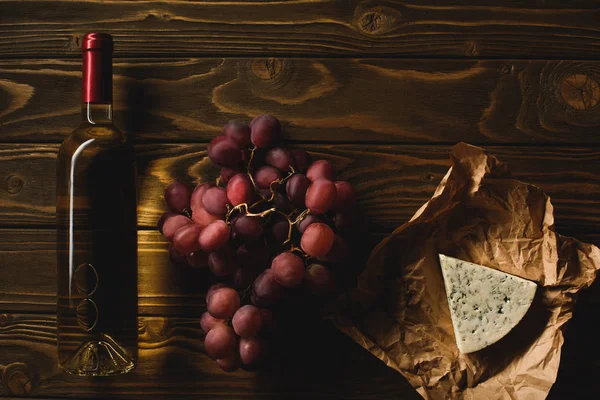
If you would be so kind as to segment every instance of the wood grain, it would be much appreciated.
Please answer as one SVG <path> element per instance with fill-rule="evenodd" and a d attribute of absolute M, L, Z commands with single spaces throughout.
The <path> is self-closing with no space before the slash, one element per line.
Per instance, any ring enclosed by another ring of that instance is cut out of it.
<path fill-rule="evenodd" d="M 256 115 L 267 112 L 280 117 L 287 138 L 295 141 L 391 143 L 469 142 L 475 144 L 513 143 L 578 144 L 600 143 L 598 132 L 600 125 L 600 62 L 558 61 L 486 61 L 372 59 L 227 58 L 223 59 L 121 59 L 114 61 L 116 122 L 137 141 L 205 142 L 218 135 L 226 121 L 235 118 L 249 120 Z M 80 60 L 0 60 L 0 142 L 61 142 L 80 121 Z"/>
<path fill-rule="evenodd" d="M 366 218 L 369 231 L 375 233 L 388 233 L 409 219 L 413 214 L 432 194 L 450 165 L 449 156 L 452 146 L 438 145 L 301 145 L 311 151 L 315 159 L 329 159 L 339 171 L 339 178 L 350 181 L 358 191 L 359 205 Z M 554 205 L 557 230 L 564 235 L 576 236 L 597 233 L 600 220 L 600 209 L 596 206 L 600 200 L 600 148 L 508 146 L 484 146 L 487 150 L 508 164 L 518 178 L 539 186 L 551 196 Z M 55 220 L 55 158 L 58 146 L 53 144 L 0 144 L 0 182 L 5 182 L 0 194 L 0 227 L 52 227 Z M 137 146 L 139 177 L 138 219 L 141 227 L 153 228 L 165 208 L 162 196 L 164 188 L 172 181 L 179 180 L 191 185 L 216 178 L 218 171 L 206 156 L 205 144 L 148 144 Z"/>
<path fill-rule="evenodd" d="M 175 318 L 145 317 L 139 319 L 139 365 L 133 372 L 125 376 L 96 379 L 87 379 L 70 376 L 57 368 L 55 316 L 30 314 L 1 314 L 0 319 L 0 366 L 4 367 L 4 379 L 0 379 L 0 395 L 22 395 L 77 398 L 115 396 L 121 399 L 173 398 L 276 399 L 328 399 L 335 398 L 358 399 L 372 398 L 383 399 L 419 399 L 417 395 L 403 378 L 335 329 L 328 323 L 314 319 L 284 327 L 289 343 L 273 343 L 275 351 L 268 366 L 260 372 L 239 371 L 233 374 L 222 373 L 214 361 L 207 357 L 203 348 L 203 337 L 197 318 Z"/>
<path fill-rule="evenodd" d="M 181 1 L 135 2 L 118 0 L 104 1 L 80 1 L 2 0 L 0 4 L 2 19 L 0 26 L 0 57 L 57 57 L 78 55 L 82 34 L 91 31 L 107 31 L 115 36 L 118 55 L 163 56 L 173 54 L 198 56 L 276 54 L 312 56 L 316 55 L 343 56 L 370 55 L 461 57 L 552 57 L 581 59 L 598 58 L 600 10 L 594 1 L 561 2 L 557 1 L 529 2 L 489 0 L 460 2 L 425 0 L 403 2 L 374 0 L 364 1 L 319 0 L 315 1 L 240 1 L 220 3 L 213 1 Z"/>

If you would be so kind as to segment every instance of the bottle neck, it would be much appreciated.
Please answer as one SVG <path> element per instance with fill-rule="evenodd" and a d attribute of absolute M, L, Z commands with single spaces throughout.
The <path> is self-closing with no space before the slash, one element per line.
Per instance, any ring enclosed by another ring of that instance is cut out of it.
<path fill-rule="evenodd" d="M 112 124 L 113 120 L 112 107 L 112 52 L 105 49 L 94 49 L 88 49 L 83 51 L 82 96 L 82 114 L 84 122 L 92 124 Z"/>

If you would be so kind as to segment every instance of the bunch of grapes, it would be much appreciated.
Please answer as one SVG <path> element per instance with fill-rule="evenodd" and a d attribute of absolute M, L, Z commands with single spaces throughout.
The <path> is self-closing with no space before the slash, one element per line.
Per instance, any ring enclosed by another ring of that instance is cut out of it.
<path fill-rule="evenodd" d="M 170 210 L 161 217 L 158 224 L 159 230 L 172 244 L 169 250 L 170 262 L 208 269 L 221 281 L 209 288 L 206 296 L 207 308 L 201 319 L 201 326 L 206 334 L 205 349 L 224 371 L 233 371 L 240 367 L 254 367 L 263 358 L 266 348 L 265 340 L 273 331 L 273 314 L 286 296 L 325 296 L 334 290 L 336 273 L 341 273 L 349 251 L 346 239 L 350 232 L 356 192 L 348 182 L 334 180 L 334 169 L 328 161 L 320 160 L 311 163 L 309 154 L 303 150 L 281 147 L 281 129 L 279 121 L 271 115 L 260 115 L 249 124 L 233 121 L 224 126 L 224 134 L 212 140 L 208 146 L 208 157 L 222 169 L 215 183 L 201 183 L 192 192 L 184 183 L 174 182 L 165 189 L 165 199 Z"/>

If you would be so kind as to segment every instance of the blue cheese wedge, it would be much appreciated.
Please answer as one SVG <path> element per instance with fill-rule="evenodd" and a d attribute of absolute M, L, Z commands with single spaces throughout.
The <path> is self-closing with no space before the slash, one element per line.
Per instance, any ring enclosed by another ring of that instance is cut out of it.
<path fill-rule="evenodd" d="M 457 345 L 461 353 L 470 353 L 478 351 L 496 342 L 505 336 L 516 326 L 526 313 L 531 305 L 536 291 L 537 285 L 533 282 L 490 268 L 440 254 L 439 257 Z"/>

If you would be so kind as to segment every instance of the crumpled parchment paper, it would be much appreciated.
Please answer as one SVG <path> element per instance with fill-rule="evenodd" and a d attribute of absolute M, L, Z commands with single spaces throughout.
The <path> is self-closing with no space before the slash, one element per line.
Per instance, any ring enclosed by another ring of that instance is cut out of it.
<path fill-rule="evenodd" d="M 358 343 L 407 378 L 411 385 L 426 399 L 544 399 L 557 377 L 565 324 L 571 318 L 577 291 L 592 284 L 600 265 L 600 251 L 597 247 L 554 233 L 553 207 L 548 196 L 537 187 L 512 178 L 506 166 L 480 148 L 461 143 L 454 146 L 451 156 L 453 164 L 430 200 L 419 209 L 411 220 L 398 228 L 374 249 L 355 289 L 341 296 L 334 305 L 333 323 Z M 438 257 L 438 252 L 490 267 L 537 282 L 539 286 L 533 304 L 524 318 L 507 336 L 488 348 L 472 354 L 461 354 L 456 345 Z"/>

